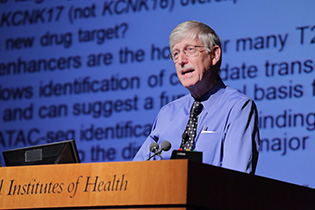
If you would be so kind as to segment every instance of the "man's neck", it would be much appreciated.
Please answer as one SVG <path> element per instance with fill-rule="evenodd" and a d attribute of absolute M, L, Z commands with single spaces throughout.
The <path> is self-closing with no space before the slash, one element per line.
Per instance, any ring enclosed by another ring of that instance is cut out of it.
<path fill-rule="evenodd" d="M 200 85 L 197 87 L 188 88 L 188 89 L 193 97 L 197 100 L 202 99 L 204 95 L 208 93 L 213 87 L 217 82 L 219 78 L 219 76 L 215 77 L 211 77 L 214 79 L 208 80 L 206 84 Z"/>

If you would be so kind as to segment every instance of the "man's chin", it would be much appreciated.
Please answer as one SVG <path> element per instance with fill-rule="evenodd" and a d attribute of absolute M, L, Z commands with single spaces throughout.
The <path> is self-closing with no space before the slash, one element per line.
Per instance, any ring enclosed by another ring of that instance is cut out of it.
<path fill-rule="evenodd" d="M 185 77 L 187 78 L 182 77 L 180 80 L 182 85 L 186 88 L 189 89 L 194 87 L 198 82 L 196 79 L 197 78 L 191 77 Z"/>
<path fill-rule="evenodd" d="M 194 88 L 196 84 L 196 82 L 188 81 L 184 82 L 182 84 L 185 88 L 190 89 L 190 88 Z"/>

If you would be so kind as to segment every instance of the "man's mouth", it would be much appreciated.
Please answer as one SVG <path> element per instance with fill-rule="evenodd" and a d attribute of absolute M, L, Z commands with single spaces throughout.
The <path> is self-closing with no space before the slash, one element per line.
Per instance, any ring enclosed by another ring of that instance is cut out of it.
<path fill-rule="evenodd" d="M 194 71 L 194 69 L 185 69 L 181 71 L 181 74 L 184 75 L 188 74 Z"/>

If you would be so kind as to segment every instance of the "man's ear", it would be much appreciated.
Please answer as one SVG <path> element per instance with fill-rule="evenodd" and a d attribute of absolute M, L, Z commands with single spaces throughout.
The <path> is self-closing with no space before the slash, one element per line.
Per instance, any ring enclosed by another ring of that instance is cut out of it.
<path fill-rule="evenodd" d="M 211 62 L 212 66 L 215 66 L 219 61 L 221 57 L 221 49 L 218 45 L 214 45 L 216 46 L 213 46 L 210 53 L 211 53 Z"/>

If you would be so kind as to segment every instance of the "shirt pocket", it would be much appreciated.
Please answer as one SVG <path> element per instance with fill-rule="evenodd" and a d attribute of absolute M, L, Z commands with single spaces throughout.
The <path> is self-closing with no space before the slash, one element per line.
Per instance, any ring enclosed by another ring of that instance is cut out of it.
<path fill-rule="evenodd" d="M 203 163 L 219 166 L 221 165 L 221 148 L 222 144 L 221 143 L 220 134 L 214 131 L 203 131 L 199 136 L 196 143 L 196 150 L 199 151 L 203 152 Z"/>

